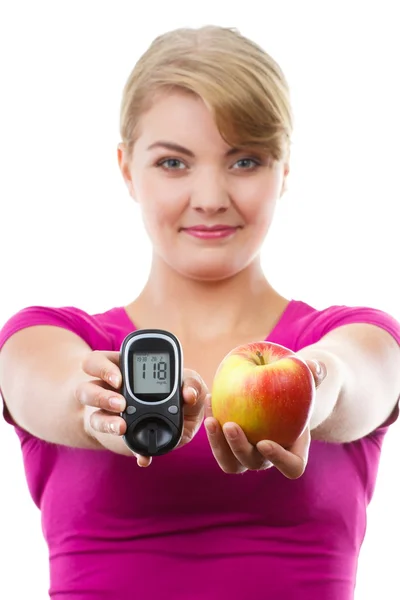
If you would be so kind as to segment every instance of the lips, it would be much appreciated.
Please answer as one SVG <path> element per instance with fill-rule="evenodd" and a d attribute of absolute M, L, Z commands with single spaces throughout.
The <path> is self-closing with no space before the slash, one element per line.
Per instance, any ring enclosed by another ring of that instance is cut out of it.
<path fill-rule="evenodd" d="M 181 229 L 189 235 L 199 238 L 204 239 L 216 239 L 228 237 L 234 235 L 239 228 L 240 227 L 220 224 L 212 226 L 199 225 Z"/>

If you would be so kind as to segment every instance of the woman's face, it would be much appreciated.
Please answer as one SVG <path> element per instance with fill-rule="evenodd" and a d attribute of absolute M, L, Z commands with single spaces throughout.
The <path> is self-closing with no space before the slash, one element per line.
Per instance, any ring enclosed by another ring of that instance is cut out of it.
<path fill-rule="evenodd" d="M 275 162 L 258 152 L 243 152 L 229 146 L 221 137 L 210 112 L 202 100 L 194 96 L 178 92 L 161 96 L 140 120 L 138 136 L 130 161 L 126 157 L 121 144 L 118 150 L 119 165 L 131 195 L 140 205 L 145 226 L 153 245 L 156 256 L 182 275 L 200 280 L 220 280 L 234 275 L 249 265 L 258 253 L 271 224 L 277 200 L 281 195 L 288 170 L 286 164 Z"/>

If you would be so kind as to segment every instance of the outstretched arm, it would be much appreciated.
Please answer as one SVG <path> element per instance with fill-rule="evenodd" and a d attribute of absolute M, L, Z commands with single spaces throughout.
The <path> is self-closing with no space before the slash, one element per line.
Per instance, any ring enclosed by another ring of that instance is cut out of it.
<path fill-rule="evenodd" d="M 350 442 L 367 435 L 386 421 L 392 413 L 400 396 L 400 345 L 388 332 L 378 326 L 362 323 L 354 323 L 341 326 L 328 333 L 315 344 L 305 347 L 297 353 L 304 359 L 316 359 L 326 364 L 327 376 L 317 390 L 315 408 L 310 425 L 312 439 L 339 443 Z"/>

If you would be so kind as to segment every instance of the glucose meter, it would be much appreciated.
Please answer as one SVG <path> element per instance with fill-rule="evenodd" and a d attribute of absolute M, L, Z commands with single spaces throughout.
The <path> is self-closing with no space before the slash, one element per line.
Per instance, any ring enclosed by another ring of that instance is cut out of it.
<path fill-rule="evenodd" d="M 182 394 L 183 376 L 183 357 L 181 345 L 178 339 L 168 331 L 156 329 L 141 329 L 128 334 L 121 345 L 120 358 L 120 368 L 122 375 L 122 393 L 126 400 L 126 409 L 121 414 L 127 425 L 126 433 L 122 436 L 126 444 L 133 452 L 146 456 L 155 456 L 164 454 L 175 448 L 181 439 L 183 428 L 183 398 Z"/>

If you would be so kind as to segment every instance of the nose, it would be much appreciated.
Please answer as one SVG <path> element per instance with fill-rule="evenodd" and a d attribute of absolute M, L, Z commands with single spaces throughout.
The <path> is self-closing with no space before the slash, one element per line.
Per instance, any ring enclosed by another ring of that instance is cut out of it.
<path fill-rule="evenodd" d="M 224 212 L 228 209 L 231 203 L 230 196 L 227 190 L 222 177 L 217 174 L 208 172 L 209 173 L 203 173 L 203 176 L 195 181 L 194 189 L 192 190 L 190 203 L 193 209 L 204 214 L 214 214 Z"/>

